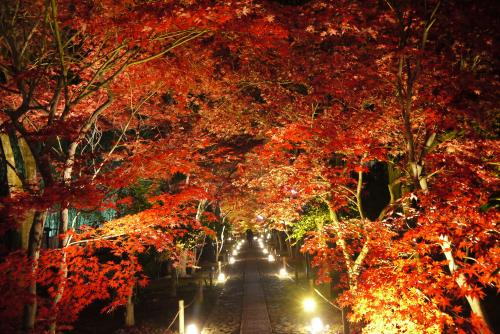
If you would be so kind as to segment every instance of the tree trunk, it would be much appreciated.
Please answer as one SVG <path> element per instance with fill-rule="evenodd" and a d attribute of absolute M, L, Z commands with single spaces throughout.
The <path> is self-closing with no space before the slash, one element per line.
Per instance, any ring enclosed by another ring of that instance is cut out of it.
<path fill-rule="evenodd" d="M 133 289 L 132 288 L 132 292 L 128 298 L 127 301 L 125 313 L 125 326 L 130 327 L 135 325 L 135 316 L 133 298 Z"/>
<path fill-rule="evenodd" d="M 279 231 L 277 233 L 277 237 L 279 246 L 279 250 L 281 254 L 283 248 L 281 236 L 281 232 Z"/>
<path fill-rule="evenodd" d="M 443 235 L 439 237 L 442 240 L 441 247 L 445 256 L 448 261 L 448 267 L 452 276 L 458 268 L 451 250 L 452 245 L 449 240 L 448 236 Z M 489 323 L 486 318 L 481 301 L 480 299 L 466 295 L 466 299 L 473 313 L 477 316 L 482 319 L 485 325 L 491 331 Z M 466 280 L 466 279 L 462 273 L 456 278 L 456 282 L 460 288 L 469 287 L 469 285 Z"/>
<path fill-rule="evenodd" d="M 32 154 L 25 140 L 21 137 L 18 141 L 19 148 L 24 165 L 24 180 L 21 179 L 16 170 L 11 167 L 16 167 L 16 161 L 10 138 L 8 134 L 2 133 L 4 134 L 0 134 L 0 140 L 6 161 L 7 179 L 9 193 L 25 190 L 28 191 L 31 189 L 24 189 L 23 183 L 30 187 L 36 182 L 36 165 Z M 16 242 L 15 248 L 28 249 L 30 229 L 34 219 L 34 210 L 26 210 L 24 217 L 20 218 L 18 222 L 19 226 L 19 230 L 18 232 L 19 238 Z"/>
<path fill-rule="evenodd" d="M 18 142 L 21 153 L 23 159 L 25 172 L 25 181 L 27 186 L 31 188 L 36 185 L 37 180 L 37 176 L 36 163 L 33 156 L 32 152 L 24 138 L 21 137 Z M 21 224 L 21 246 L 24 250 L 28 248 L 29 236 L 29 232 L 34 219 L 35 210 L 27 210 L 25 217 Z"/>
<path fill-rule="evenodd" d="M 40 253 L 41 242 L 43 237 L 43 231 L 47 215 L 47 211 L 35 211 L 33 223 L 30 230 L 30 234 L 28 252 L 28 256 L 31 262 L 31 272 L 33 277 L 28 289 L 28 291 L 32 299 L 31 303 L 26 304 L 25 307 L 23 317 L 23 331 L 26 333 L 34 332 L 37 312 L 37 290 L 36 275 Z"/>
<path fill-rule="evenodd" d="M 56 334 L 57 322 L 57 317 L 58 313 L 59 303 L 63 296 L 68 273 L 66 252 L 64 248 L 62 248 L 62 257 L 61 262 L 59 266 L 59 273 L 60 279 L 56 289 L 57 289 L 56 295 L 53 301 L 53 307 L 54 313 L 53 313 L 49 328 L 49 334 Z"/>
<path fill-rule="evenodd" d="M 179 264 L 176 269 L 178 277 L 186 277 L 187 275 L 187 252 L 186 250 L 182 250 L 180 255 L 180 259 Z"/>

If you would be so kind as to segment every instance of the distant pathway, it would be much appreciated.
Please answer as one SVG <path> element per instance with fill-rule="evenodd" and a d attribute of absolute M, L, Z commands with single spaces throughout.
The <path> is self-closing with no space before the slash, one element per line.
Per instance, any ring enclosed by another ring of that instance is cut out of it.
<path fill-rule="evenodd" d="M 266 303 L 259 272 L 258 263 L 259 260 L 256 256 L 256 250 L 254 248 L 250 250 L 246 261 L 244 279 L 244 289 L 242 313 L 241 329 L 240 334 L 272 334 L 271 326 L 268 314 Z"/>
<path fill-rule="evenodd" d="M 305 334 L 310 332 L 307 328 L 311 318 L 303 314 L 301 302 L 307 290 L 288 279 L 279 279 L 276 274 L 281 262 L 269 263 L 256 242 L 252 248 L 245 243 L 237 257 L 236 263 L 227 267 L 226 272 L 229 278 L 211 314 L 203 327 L 202 334 Z M 318 315 L 334 328 L 338 329 L 340 324 L 340 317 L 331 310 L 329 306 L 319 305 Z"/>

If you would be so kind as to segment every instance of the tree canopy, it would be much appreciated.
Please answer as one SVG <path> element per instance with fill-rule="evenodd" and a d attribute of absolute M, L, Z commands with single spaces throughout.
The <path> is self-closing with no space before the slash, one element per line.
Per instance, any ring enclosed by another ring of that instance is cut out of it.
<path fill-rule="evenodd" d="M 333 272 L 341 274 L 339 303 L 350 309 L 350 322 L 367 333 L 489 332 L 490 328 L 482 301 L 486 294 L 498 293 L 500 255 L 498 241 L 499 104 L 498 49 L 499 5 L 494 1 L 371 1 L 223 1 L 5 0 L 0 5 L 0 121 L 3 191 L 0 204 L 2 247 L 0 251 L 0 285 L 5 294 L 0 303 L 0 328 L 7 331 L 22 326 L 27 331 L 45 331 L 73 323 L 83 308 L 96 299 L 108 300 L 106 311 L 126 303 L 136 283 L 148 284 L 137 256 L 152 248 L 178 261 L 193 234 L 216 235 L 218 227 L 228 222 L 235 233 L 246 228 L 279 230 L 313 257 L 321 281 L 330 281 Z M 58 213 L 57 245 L 42 247 L 47 218 Z M 79 214 L 111 211 L 113 219 L 75 224 Z"/>

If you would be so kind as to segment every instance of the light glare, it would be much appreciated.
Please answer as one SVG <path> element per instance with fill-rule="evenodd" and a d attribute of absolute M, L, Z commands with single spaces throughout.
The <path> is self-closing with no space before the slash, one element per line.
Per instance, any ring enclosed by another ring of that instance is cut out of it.
<path fill-rule="evenodd" d="M 234 264 L 236 260 L 235 259 L 232 255 L 229 259 L 229 264 Z"/>
<path fill-rule="evenodd" d="M 226 281 L 226 277 L 224 273 L 219 273 L 218 277 L 217 279 L 219 283 L 224 283 Z"/>
<path fill-rule="evenodd" d="M 279 272 L 279 276 L 280 278 L 284 278 L 288 277 L 288 273 L 286 269 L 287 268 L 281 268 Z"/>
<path fill-rule="evenodd" d="M 311 298 L 307 298 L 303 301 L 303 305 L 304 311 L 309 312 L 313 312 L 316 308 L 316 302 Z"/>
<path fill-rule="evenodd" d="M 274 256 L 271 254 L 269 254 L 268 257 L 268 261 L 270 262 L 274 262 L 275 260 Z"/>
<path fill-rule="evenodd" d="M 196 325 L 195 324 L 191 324 L 186 327 L 186 334 L 199 334 L 199 331 Z"/>
<path fill-rule="evenodd" d="M 316 317 L 311 320 L 311 334 L 317 334 L 322 332 L 325 328 L 325 327 L 322 321 L 319 317 Z"/>

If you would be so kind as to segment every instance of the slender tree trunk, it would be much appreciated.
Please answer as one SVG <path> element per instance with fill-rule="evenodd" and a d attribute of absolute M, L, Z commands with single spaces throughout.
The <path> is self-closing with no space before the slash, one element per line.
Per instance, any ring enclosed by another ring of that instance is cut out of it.
<path fill-rule="evenodd" d="M 180 259 L 178 267 L 176 269 L 177 273 L 179 277 L 186 277 L 187 275 L 187 269 L 186 271 L 187 265 L 187 251 L 183 249 L 182 251 L 181 249 Z"/>
<path fill-rule="evenodd" d="M 37 290 L 36 275 L 38 268 L 41 244 L 43 236 L 43 231 L 47 215 L 47 211 L 36 211 L 34 217 L 33 223 L 30 230 L 30 234 L 28 252 L 28 256 L 31 262 L 31 268 L 32 280 L 28 288 L 28 292 L 30 293 L 32 300 L 31 302 L 25 305 L 23 317 L 23 331 L 26 333 L 34 332 L 37 312 Z"/>
<path fill-rule="evenodd" d="M 61 261 L 59 265 L 59 279 L 56 288 L 56 294 L 54 298 L 52 306 L 53 310 L 52 318 L 50 322 L 49 331 L 50 334 L 56 334 L 57 326 L 57 318 L 59 311 L 59 304 L 63 296 L 68 274 L 67 261 L 67 254 L 65 249 L 67 246 L 69 240 L 67 235 L 69 224 L 69 212 L 68 203 L 62 203 L 62 210 L 60 210 L 59 236 L 63 236 L 59 241 L 59 247 L 62 254 Z M 65 167 L 63 174 L 64 182 L 65 186 L 70 186 L 75 156 L 78 145 L 77 141 L 70 144 L 70 146 L 67 157 Z"/>
<path fill-rule="evenodd" d="M 36 184 L 37 180 L 37 176 L 36 163 L 30 148 L 25 139 L 21 137 L 18 142 L 21 153 L 23 159 L 25 172 L 25 183 L 27 187 L 32 189 Z M 31 209 L 32 210 L 27 210 L 25 217 L 21 225 L 21 246 L 24 250 L 28 248 L 29 236 L 29 232 L 34 219 L 35 210 Z"/>
<path fill-rule="evenodd" d="M 448 267 L 452 276 L 458 268 L 451 250 L 452 249 L 452 245 L 447 235 L 443 235 L 439 237 L 442 240 L 441 245 L 442 250 L 445 256 L 448 261 Z M 472 312 L 477 316 L 482 319 L 484 323 L 491 332 L 490 327 L 485 314 L 483 306 L 480 299 L 466 295 L 466 299 L 470 307 Z M 460 288 L 470 287 L 466 280 L 465 275 L 461 274 L 456 278 L 456 282 Z"/>
<path fill-rule="evenodd" d="M 277 233 L 277 237 L 279 245 L 279 250 L 281 254 L 283 247 L 282 242 L 281 233 L 279 230 Z"/>
<path fill-rule="evenodd" d="M 68 274 L 67 261 L 67 254 L 64 248 L 61 248 L 62 256 L 61 261 L 59 267 L 59 274 L 60 278 L 59 283 L 57 286 L 57 291 L 53 301 L 53 313 L 49 328 L 49 334 L 56 334 L 57 324 L 57 318 L 58 314 L 59 304 L 63 296 Z"/>
<path fill-rule="evenodd" d="M 134 326 L 135 324 L 135 316 L 133 299 L 133 295 L 134 289 L 132 289 L 132 292 L 128 298 L 127 301 L 125 313 L 125 326 L 130 327 Z"/>
<path fill-rule="evenodd" d="M 30 191 L 31 189 L 24 189 L 25 186 L 31 188 L 36 181 L 36 166 L 32 153 L 23 137 L 19 138 L 18 143 L 24 166 L 24 175 L 20 175 L 18 171 L 14 169 L 16 166 L 16 160 L 14 154 L 13 145 L 8 134 L 2 133 L 0 135 L 0 139 L 5 160 L 6 160 L 7 180 L 9 191 L 10 194 L 16 191 Z M 34 219 L 34 210 L 27 209 L 23 217 L 18 220 L 19 230 L 18 232 L 19 238 L 14 246 L 14 248 L 28 249 L 30 229 Z M 24 176 L 24 180 L 20 178 Z"/>

